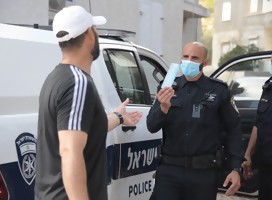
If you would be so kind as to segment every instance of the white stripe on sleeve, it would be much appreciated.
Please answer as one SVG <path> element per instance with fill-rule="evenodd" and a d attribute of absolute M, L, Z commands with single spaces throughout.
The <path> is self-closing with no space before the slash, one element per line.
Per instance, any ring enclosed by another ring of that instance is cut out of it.
<path fill-rule="evenodd" d="M 72 105 L 70 113 L 68 126 L 68 130 L 81 130 L 81 123 L 84 106 L 85 99 L 86 95 L 87 85 L 87 79 L 83 72 L 79 69 L 71 65 L 70 68 L 74 76 L 75 80 L 74 91 L 73 96 Z"/>

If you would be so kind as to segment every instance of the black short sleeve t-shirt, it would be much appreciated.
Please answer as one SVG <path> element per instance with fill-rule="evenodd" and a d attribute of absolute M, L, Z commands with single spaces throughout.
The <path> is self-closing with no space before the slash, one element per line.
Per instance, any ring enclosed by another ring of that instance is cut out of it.
<path fill-rule="evenodd" d="M 89 195 L 92 199 L 103 200 L 107 199 L 106 141 L 107 129 L 107 117 L 98 93 L 91 77 L 86 73 L 76 66 L 65 64 L 59 64 L 49 75 L 45 81 L 40 94 L 39 105 L 38 133 L 37 148 L 36 170 L 35 191 L 35 199 L 50 200 L 54 199 L 63 200 L 68 198 L 63 185 L 61 169 L 61 158 L 59 152 L 58 130 L 77 130 L 86 132 L 88 134 L 87 141 L 84 151 L 84 156 L 86 165 L 87 177 L 87 183 Z"/>

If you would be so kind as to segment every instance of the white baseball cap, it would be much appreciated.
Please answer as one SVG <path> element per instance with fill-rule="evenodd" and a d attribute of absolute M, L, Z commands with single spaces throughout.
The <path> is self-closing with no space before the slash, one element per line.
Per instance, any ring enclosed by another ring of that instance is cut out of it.
<path fill-rule="evenodd" d="M 57 38 L 58 42 L 62 42 L 70 40 L 71 38 L 75 38 L 85 32 L 86 30 L 94 25 L 102 25 L 106 23 L 106 18 L 102 16 L 93 16 L 82 7 L 80 6 L 70 6 L 64 8 L 57 13 L 54 18 L 53 23 L 53 31 L 55 35 Z M 57 37 L 57 33 L 61 32 L 59 31 L 64 31 L 68 33 L 62 37 Z"/>

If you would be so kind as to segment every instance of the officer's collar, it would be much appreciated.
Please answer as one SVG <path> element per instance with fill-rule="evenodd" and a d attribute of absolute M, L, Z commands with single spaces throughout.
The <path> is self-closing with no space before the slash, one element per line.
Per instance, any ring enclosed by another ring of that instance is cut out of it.
<path fill-rule="evenodd" d="M 209 89 L 210 87 L 210 82 L 206 80 L 208 79 L 203 73 L 200 78 L 198 80 L 194 81 L 191 82 L 193 82 L 199 87 L 205 89 Z M 182 76 L 176 80 L 177 83 L 179 87 L 183 88 L 187 83 L 189 83 L 189 81 L 187 81 L 186 77 L 184 75 Z"/>

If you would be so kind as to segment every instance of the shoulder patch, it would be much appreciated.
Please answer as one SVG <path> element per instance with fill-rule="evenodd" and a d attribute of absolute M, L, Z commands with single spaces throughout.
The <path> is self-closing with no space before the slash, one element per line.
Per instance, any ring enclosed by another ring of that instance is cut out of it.
<path fill-rule="evenodd" d="M 219 79 L 211 77 L 208 77 L 209 79 L 215 82 L 220 83 L 228 87 L 227 83 Z"/>

